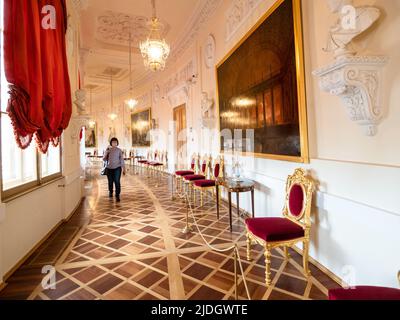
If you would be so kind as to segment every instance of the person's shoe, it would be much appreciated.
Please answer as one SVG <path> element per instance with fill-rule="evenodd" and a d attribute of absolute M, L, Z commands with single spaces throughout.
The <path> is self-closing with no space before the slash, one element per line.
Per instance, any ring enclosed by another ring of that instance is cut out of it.
<path fill-rule="evenodd" d="M 109 198 L 113 198 L 113 194 L 111 193 L 109 193 Z"/>
<path fill-rule="evenodd" d="M 122 202 L 121 201 L 120 197 L 116 197 L 116 201 L 118 202 Z"/>

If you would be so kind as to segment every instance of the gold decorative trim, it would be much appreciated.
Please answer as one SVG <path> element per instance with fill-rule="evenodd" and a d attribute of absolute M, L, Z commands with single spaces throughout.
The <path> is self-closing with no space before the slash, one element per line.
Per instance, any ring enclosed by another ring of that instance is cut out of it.
<path fill-rule="evenodd" d="M 1 283 L 0 286 L 0 293 L 3 289 L 4 290 L 7 285 L 6 283 Z"/>

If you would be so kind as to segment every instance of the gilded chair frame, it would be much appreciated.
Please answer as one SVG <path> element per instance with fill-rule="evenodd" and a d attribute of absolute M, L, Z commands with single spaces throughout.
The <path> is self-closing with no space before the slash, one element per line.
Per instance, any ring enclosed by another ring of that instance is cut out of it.
<path fill-rule="evenodd" d="M 399 284 L 400 287 L 400 270 L 397 275 L 398 280 Z"/>
<path fill-rule="evenodd" d="M 303 242 L 303 261 L 304 275 L 308 278 L 311 274 L 309 268 L 309 246 L 310 240 L 311 218 L 312 197 L 315 188 L 314 181 L 310 178 L 306 176 L 306 171 L 303 169 L 296 169 L 293 175 L 289 176 L 286 185 L 286 196 L 285 205 L 283 211 L 283 217 L 304 228 L 304 237 L 284 241 L 268 242 L 256 236 L 247 228 L 247 258 L 249 262 L 251 259 L 251 247 L 253 243 L 257 243 L 263 247 L 265 251 L 264 255 L 265 257 L 266 273 L 266 285 L 270 286 L 272 282 L 271 277 L 271 264 L 272 250 L 279 247 L 283 247 L 285 254 L 287 260 L 290 257 L 288 249 L 300 242 Z M 304 194 L 302 212 L 298 215 L 292 214 L 289 203 L 291 190 L 296 185 L 301 186 Z"/>
<path fill-rule="evenodd" d="M 200 155 L 197 159 L 197 167 L 198 169 L 195 175 L 204 175 L 206 179 L 210 168 L 210 164 L 212 160 L 211 156 L 204 155 L 204 156 L 200 158 Z M 181 178 L 187 186 L 187 191 L 189 192 L 189 196 L 191 193 L 193 198 L 193 203 L 195 203 L 196 199 L 196 198 L 193 181 L 189 181 L 185 180 L 185 176 Z M 203 170 L 204 164 L 205 165 L 204 172 Z"/>
<path fill-rule="evenodd" d="M 151 169 L 158 174 L 161 174 L 162 170 L 163 172 L 164 164 L 164 152 L 159 150 L 155 150 L 154 152 L 154 156 L 152 160 L 153 162 L 163 164 L 161 165 L 163 166 L 149 165 L 150 170 Z"/>
<path fill-rule="evenodd" d="M 199 168 L 198 166 L 200 161 L 200 155 L 196 153 L 195 153 L 191 156 L 190 165 L 190 170 L 192 170 L 193 163 L 194 165 L 193 169 L 194 173 L 198 172 Z M 177 188 L 178 190 L 178 184 L 179 186 L 179 192 L 182 192 L 183 188 L 183 176 L 181 176 L 174 174 L 174 176 Z M 179 181 L 179 185 L 178 183 Z"/>
<path fill-rule="evenodd" d="M 213 162 L 211 157 L 210 155 L 209 164 L 209 180 L 215 180 L 217 184 L 217 179 L 222 179 L 224 178 L 225 166 L 224 157 L 222 156 L 218 156 Z M 193 185 L 194 191 L 195 194 L 196 190 L 200 192 L 201 208 L 204 205 L 203 192 L 207 193 L 207 191 L 211 190 L 216 195 L 215 190 L 216 192 L 216 188 L 215 186 L 207 187 L 200 187 Z M 220 165 L 218 177 L 215 177 L 215 168 L 218 163 Z"/>

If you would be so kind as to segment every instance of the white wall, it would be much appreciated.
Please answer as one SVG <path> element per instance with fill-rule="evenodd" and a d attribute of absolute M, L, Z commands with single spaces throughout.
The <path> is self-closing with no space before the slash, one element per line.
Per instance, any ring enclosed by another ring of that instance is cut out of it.
<path fill-rule="evenodd" d="M 74 126 L 70 126 L 63 134 L 63 150 L 62 158 L 63 166 L 62 171 L 64 178 L 7 203 L 0 203 L 0 285 L 2 284 L 4 275 L 20 262 L 23 257 L 31 250 L 60 222 L 70 216 L 76 208 L 82 198 L 83 182 L 81 178 L 82 173 L 80 165 L 79 137 Z M 71 87 L 73 92 L 78 88 L 77 73 L 79 57 L 78 46 L 78 31 L 79 27 L 77 17 L 71 7 L 71 2 L 67 1 L 68 11 L 72 17 L 71 21 L 75 29 L 74 46 L 73 54 L 68 56 L 69 64 L 69 73 L 71 81 Z M 76 111 L 74 107 L 74 116 Z"/>
<path fill-rule="evenodd" d="M 397 34 L 400 29 L 400 2 L 396 0 L 358 0 L 355 5 L 375 5 L 382 10 L 382 17 L 377 25 L 355 42 L 360 54 L 383 54 L 391 57 L 384 73 L 384 95 L 385 117 L 375 137 L 366 137 L 359 126 L 349 121 L 340 99 L 320 91 L 317 79 L 310 72 L 333 61 L 332 54 L 323 52 L 322 48 L 326 45 L 328 29 L 335 21 L 328 8 L 325 0 L 303 0 L 304 39 L 309 137 L 311 163 L 307 165 L 261 159 L 247 159 L 247 176 L 257 181 L 258 187 L 256 194 L 256 215 L 261 216 L 273 216 L 280 215 L 284 199 L 284 184 L 287 177 L 297 167 L 307 167 L 319 185 L 314 207 L 311 255 L 339 277 L 346 277 L 346 267 L 351 266 L 355 269 L 356 284 L 379 285 L 398 287 L 396 276 L 400 266 L 400 187 L 400 150 L 398 141 L 400 137 L 400 42 Z M 225 42 L 225 13 L 233 1 L 224 0 L 200 31 L 186 50 L 176 61 L 170 61 L 166 70 L 157 74 L 152 80 L 135 89 L 138 94 L 144 94 L 151 91 L 156 82 L 162 87 L 170 77 L 181 70 L 193 57 L 198 61 L 200 78 L 191 88 L 187 103 L 187 126 L 198 132 L 201 127 L 200 122 L 201 114 L 200 110 L 201 92 L 205 91 L 216 99 L 215 69 L 207 69 L 202 61 L 202 50 L 208 34 L 212 33 L 216 40 L 216 64 L 223 58 L 270 7 L 275 1 L 263 0 L 229 41 Z M 153 117 L 159 120 L 160 128 L 168 132 L 174 106 L 165 98 L 152 106 Z M 193 141 L 189 140 L 189 152 L 206 152 L 219 153 L 216 141 Z M 240 200 L 244 209 L 250 210 L 250 199 L 246 195 Z"/>

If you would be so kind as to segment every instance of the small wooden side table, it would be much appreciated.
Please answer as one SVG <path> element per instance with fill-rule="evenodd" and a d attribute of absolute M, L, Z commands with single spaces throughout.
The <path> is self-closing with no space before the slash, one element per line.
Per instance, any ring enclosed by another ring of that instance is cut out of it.
<path fill-rule="evenodd" d="M 236 193 L 237 197 L 237 206 L 238 216 L 240 216 L 240 210 L 239 197 L 240 193 L 251 192 L 252 210 L 252 217 L 255 218 L 255 207 L 254 198 L 255 182 L 251 180 L 243 178 L 238 181 L 233 179 L 229 178 L 228 179 L 218 180 L 216 184 L 217 206 L 217 214 L 218 220 L 220 215 L 219 194 L 219 188 L 220 186 L 226 189 L 228 193 L 229 209 L 230 227 L 231 233 L 233 229 L 232 226 L 232 193 Z"/>

